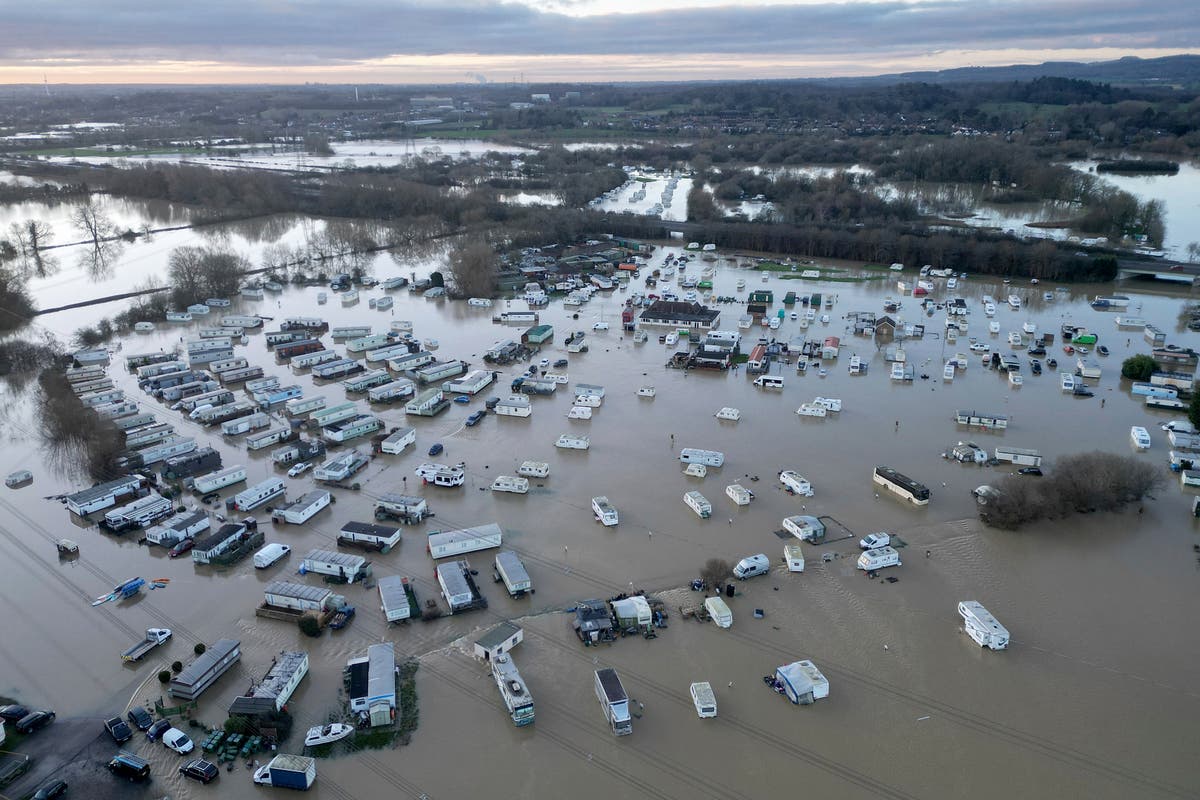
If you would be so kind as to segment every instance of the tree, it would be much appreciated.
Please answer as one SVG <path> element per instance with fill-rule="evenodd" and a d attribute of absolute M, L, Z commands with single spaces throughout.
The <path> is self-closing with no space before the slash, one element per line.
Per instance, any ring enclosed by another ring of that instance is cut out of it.
<path fill-rule="evenodd" d="M 183 670 L 183 665 L 181 661 L 176 661 L 172 663 L 171 668 L 172 671 L 177 674 Z"/>
<path fill-rule="evenodd" d="M 1200 391 L 1194 391 L 1190 400 L 1188 410 L 1188 418 L 1194 428 L 1200 430 Z"/>
<path fill-rule="evenodd" d="M 312 613 L 306 613 L 298 619 L 298 626 L 301 632 L 310 637 L 319 637 L 322 633 L 319 621 Z"/>
<path fill-rule="evenodd" d="M 717 220 L 721 216 L 712 195 L 706 190 L 701 182 L 697 181 L 689 193 L 687 199 L 687 220 L 694 222 L 703 222 Z"/>
<path fill-rule="evenodd" d="M 117 239 L 117 228 L 100 208 L 92 196 L 72 210 L 71 220 L 87 245 L 82 252 L 80 260 L 82 268 L 95 279 L 105 276 L 122 250 L 122 246 Z"/>
<path fill-rule="evenodd" d="M 462 243 L 452 251 L 449 258 L 449 272 L 453 283 L 456 296 L 465 297 L 493 297 L 495 293 L 498 262 L 495 250 L 482 238 Z"/>
<path fill-rule="evenodd" d="M 203 654 L 206 650 L 206 646 L 203 642 L 199 642 L 195 644 L 193 649 L 196 656 L 198 656 Z"/>
<path fill-rule="evenodd" d="M 1122 377 L 1137 381 L 1147 381 L 1153 373 L 1159 369 L 1159 365 L 1150 355 L 1138 354 L 1125 359 L 1122 364 L 1121 371 Z"/>
<path fill-rule="evenodd" d="M 710 558 L 705 563 L 700 571 L 701 578 L 707 586 L 718 587 L 732 575 L 732 567 L 727 560 L 716 558 Z"/>
<path fill-rule="evenodd" d="M 172 677 L 171 672 L 165 669 L 159 672 L 157 676 L 160 683 L 165 684 L 169 683 Z"/>
<path fill-rule="evenodd" d="M 10 226 L 11 242 L 14 249 L 14 256 L 18 261 L 21 271 L 27 276 L 34 276 L 42 278 L 57 271 L 57 262 L 42 252 L 53 240 L 53 230 L 48 224 L 35 220 L 27 220 L 19 223 L 14 223 Z"/>
<path fill-rule="evenodd" d="M 202 301 L 207 298 L 228 296 L 235 293 L 243 276 L 250 268 L 249 262 L 240 255 L 211 248 L 187 246 L 174 249 L 168 259 L 168 272 L 174 301 L 181 306 Z"/>

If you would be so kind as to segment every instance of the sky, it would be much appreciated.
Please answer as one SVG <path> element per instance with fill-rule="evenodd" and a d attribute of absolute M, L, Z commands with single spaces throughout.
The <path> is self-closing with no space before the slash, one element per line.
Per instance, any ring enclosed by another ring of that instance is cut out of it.
<path fill-rule="evenodd" d="M 703 0 L 204 0 L 0 0 L 0 83 L 409 83 L 697 80 L 847 76 L 967 66 L 987 66 L 1055 60 L 1100 61 L 1132 55 L 1148 58 L 1196 51 L 1200 38 L 1198 0 Z"/>

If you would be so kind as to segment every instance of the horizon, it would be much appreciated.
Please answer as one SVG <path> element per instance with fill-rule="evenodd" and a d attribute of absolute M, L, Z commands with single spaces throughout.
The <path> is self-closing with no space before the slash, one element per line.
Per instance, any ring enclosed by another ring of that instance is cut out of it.
<path fill-rule="evenodd" d="M 639 0 L 635 11 L 626 0 L 453 0 L 433 6 L 425 0 L 344 0 L 331 7 L 286 0 L 214 1 L 202 8 L 155 4 L 145 0 L 104 0 L 100 14 L 80 14 L 75 0 L 48 0 L 6 11 L 6 42 L 0 45 L 0 85 L 357 85 L 439 85 L 531 83 L 625 83 L 862 78 L 910 72 L 1068 62 L 1095 63 L 1133 56 L 1145 59 L 1196 54 L 1200 23 L 1190 0 L 1131 5 L 1115 0 L 1091 0 L 1082 14 L 1078 0 L 991 0 L 985 4 L 949 0 Z"/>

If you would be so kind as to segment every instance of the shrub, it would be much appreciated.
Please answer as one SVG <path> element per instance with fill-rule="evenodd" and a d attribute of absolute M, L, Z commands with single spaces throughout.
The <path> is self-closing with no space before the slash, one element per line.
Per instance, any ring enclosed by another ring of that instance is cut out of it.
<path fill-rule="evenodd" d="M 165 684 L 169 683 L 172 677 L 172 673 L 168 670 L 164 669 L 158 673 L 158 679 L 160 683 Z"/>
<path fill-rule="evenodd" d="M 310 637 L 319 637 L 322 633 L 320 624 L 317 618 L 311 614 L 306 614 L 298 619 L 298 626 L 301 632 Z"/>
<path fill-rule="evenodd" d="M 203 654 L 206 650 L 206 646 L 203 642 L 197 642 L 193 648 L 195 655 L 199 656 Z"/>
<path fill-rule="evenodd" d="M 172 671 L 177 674 L 181 672 L 183 668 L 183 665 L 181 661 L 174 661 L 171 666 Z"/>
<path fill-rule="evenodd" d="M 1144 381 L 1149 379 L 1154 372 L 1160 367 L 1152 357 L 1144 354 L 1138 354 L 1125 359 L 1121 368 L 1122 377 L 1137 381 Z"/>

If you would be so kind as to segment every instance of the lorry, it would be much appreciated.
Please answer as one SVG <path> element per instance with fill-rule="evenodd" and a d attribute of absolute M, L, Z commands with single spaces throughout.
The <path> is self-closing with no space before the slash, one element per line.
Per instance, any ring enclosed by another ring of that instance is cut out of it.
<path fill-rule="evenodd" d="M 171 638 L 172 630 L 163 628 L 151 628 L 146 631 L 144 639 L 124 651 L 121 655 L 123 662 L 135 662 L 140 660 L 148 653 Z"/>
<path fill-rule="evenodd" d="M 308 757 L 280 753 L 265 765 L 257 769 L 253 777 L 254 782 L 259 785 L 304 790 L 310 789 L 317 777 L 316 760 Z"/>
<path fill-rule="evenodd" d="M 603 712 L 614 735 L 619 736 L 632 734 L 632 722 L 630 714 L 628 697 L 615 670 L 611 668 L 605 668 L 595 671 L 595 691 Z"/>

